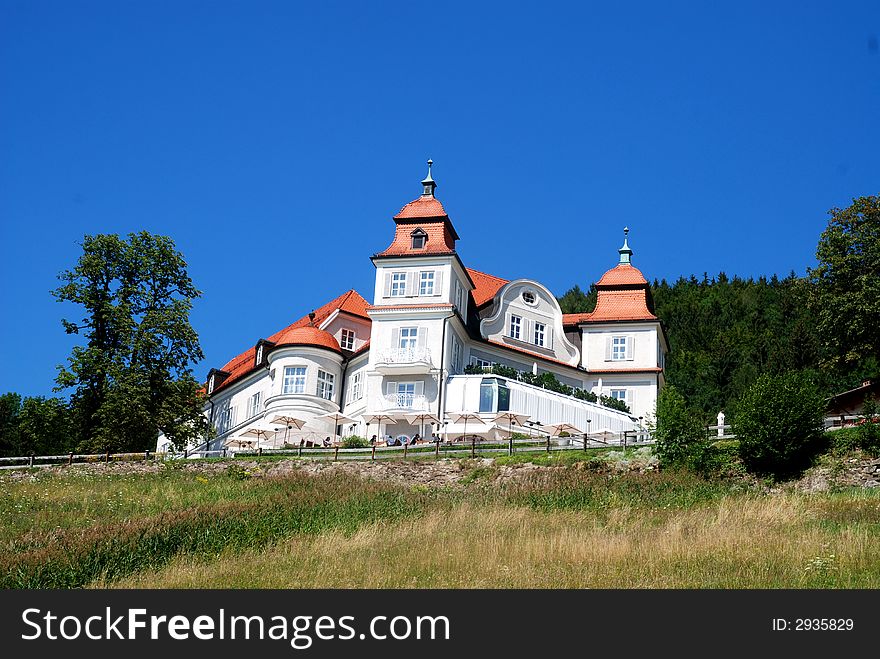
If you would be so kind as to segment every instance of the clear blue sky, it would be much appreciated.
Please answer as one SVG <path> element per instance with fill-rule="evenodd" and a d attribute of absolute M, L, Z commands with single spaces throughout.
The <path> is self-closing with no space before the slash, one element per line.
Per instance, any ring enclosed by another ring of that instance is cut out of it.
<path fill-rule="evenodd" d="M 585 288 L 615 261 L 623 225 L 630 225 L 634 262 L 650 279 L 721 271 L 744 276 L 807 271 L 830 207 L 847 205 L 854 196 L 880 193 L 880 2 L 853 2 L 599 3 L 319 2 L 1 1 L 0 19 L 0 390 L 46 396 L 75 339 L 64 334 L 60 319 L 77 315 L 51 298 L 58 271 L 74 266 L 83 234 L 147 231 L 170 235 L 187 258 L 191 275 L 204 294 L 191 315 L 208 358 L 195 369 L 198 376 L 352 286 L 369 298 L 374 278 L 369 255 L 386 247 L 393 233 L 392 215 L 419 194 L 427 156 L 434 158 L 438 193 L 461 236 L 460 252 L 466 265 L 508 278 L 533 276 L 559 295 L 575 283 Z"/>

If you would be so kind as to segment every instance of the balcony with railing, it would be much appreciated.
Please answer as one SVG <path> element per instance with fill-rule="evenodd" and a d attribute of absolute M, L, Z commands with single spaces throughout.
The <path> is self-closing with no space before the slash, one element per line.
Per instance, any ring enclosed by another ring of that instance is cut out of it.
<path fill-rule="evenodd" d="M 383 397 L 386 409 L 411 411 L 415 412 L 428 410 L 428 402 L 427 397 L 421 394 L 401 393 L 390 394 Z"/>
<path fill-rule="evenodd" d="M 379 353 L 376 363 L 376 371 L 387 375 L 420 373 L 418 374 L 427 374 L 432 370 L 433 366 L 430 349 L 415 346 L 414 348 L 392 348 Z"/>

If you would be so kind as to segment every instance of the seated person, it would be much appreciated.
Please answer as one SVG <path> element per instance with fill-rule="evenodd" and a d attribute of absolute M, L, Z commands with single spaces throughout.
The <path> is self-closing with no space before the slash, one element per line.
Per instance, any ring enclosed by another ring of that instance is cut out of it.
<path fill-rule="evenodd" d="M 326 447 L 330 447 L 331 445 L 330 437 L 328 435 L 323 441 L 323 446 Z"/>
<path fill-rule="evenodd" d="M 410 442 L 410 445 L 415 445 L 421 439 L 419 434 L 417 432 L 412 438 Z"/>
<path fill-rule="evenodd" d="M 393 446 L 394 444 L 394 440 L 390 434 L 386 436 L 386 446 Z"/>
<path fill-rule="evenodd" d="M 370 445 L 374 447 L 377 442 L 377 435 L 374 434 L 370 439 Z"/>

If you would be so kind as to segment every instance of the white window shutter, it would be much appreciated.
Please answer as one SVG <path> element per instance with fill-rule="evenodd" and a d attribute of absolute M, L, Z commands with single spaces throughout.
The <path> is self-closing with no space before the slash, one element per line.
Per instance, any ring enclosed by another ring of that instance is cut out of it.
<path fill-rule="evenodd" d="M 414 389 L 415 395 L 420 396 L 424 395 L 424 382 L 420 381 L 415 382 L 415 387 Z"/>
<path fill-rule="evenodd" d="M 392 342 L 391 344 L 394 349 L 398 349 L 400 346 L 400 332 L 399 328 L 392 328 Z"/>
<path fill-rule="evenodd" d="M 390 297 L 391 289 L 391 285 L 392 275 L 389 271 L 385 273 L 384 290 L 383 297 Z"/>
<path fill-rule="evenodd" d="M 633 402 L 634 392 L 632 388 L 626 388 L 626 403 L 632 413 L 633 406 Z"/>
<path fill-rule="evenodd" d="M 511 327 L 511 318 L 512 314 L 508 312 L 505 315 L 505 329 L 503 335 L 508 337 L 512 336 Z"/>
<path fill-rule="evenodd" d="M 605 336 L 606 342 L 605 361 L 611 361 L 612 357 L 612 337 L 610 334 Z"/>
<path fill-rule="evenodd" d="M 397 382 L 390 381 L 386 383 L 386 395 L 397 395 Z"/>
<path fill-rule="evenodd" d="M 409 272 L 405 274 L 406 282 L 406 297 L 412 297 L 418 294 L 416 280 L 417 272 Z"/>
<path fill-rule="evenodd" d="M 553 349 L 553 329 L 549 325 L 545 327 L 545 347 L 549 349 Z"/>
<path fill-rule="evenodd" d="M 417 343 L 420 348 L 427 348 L 427 335 L 428 327 L 419 327 L 418 332 L 418 339 Z"/>
<path fill-rule="evenodd" d="M 440 296 L 442 293 L 443 273 L 442 269 L 437 271 L 435 271 L 434 296 Z"/>
<path fill-rule="evenodd" d="M 523 318 L 521 322 L 522 323 L 521 336 L 521 340 L 530 343 L 534 343 L 533 327 L 534 321 L 527 318 Z"/>
<path fill-rule="evenodd" d="M 634 359 L 634 336 L 629 334 L 626 338 L 626 359 L 630 361 Z"/>

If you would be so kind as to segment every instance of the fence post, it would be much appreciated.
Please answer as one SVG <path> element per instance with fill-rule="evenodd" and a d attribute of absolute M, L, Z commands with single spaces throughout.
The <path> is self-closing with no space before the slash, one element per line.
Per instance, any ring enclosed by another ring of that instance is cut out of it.
<path fill-rule="evenodd" d="M 435 444 L 435 458 L 439 459 L 440 447 L 440 441 L 438 440 Z"/>
<path fill-rule="evenodd" d="M 623 435 L 623 443 L 624 455 L 627 447 L 628 432 L 624 430 Z"/>
<path fill-rule="evenodd" d="M 108 450 L 105 455 L 105 462 L 108 463 L 110 462 L 110 453 Z"/>
<path fill-rule="evenodd" d="M 261 447 L 259 447 L 258 450 L 258 457 L 262 457 L 263 452 L 263 448 Z"/>
<path fill-rule="evenodd" d="M 512 437 L 510 437 L 508 443 L 508 455 L 511 456 L 513 455 L 513 442 Z"/>
<path fill-rule="evenodd" d="M 225 458 L 226 458 L 227 454 L 227 449 L 228 448 L 224 447 L 222 449 L 222 457 Z"/>
<path fill-rule="evenodd" d="M 550 442 L 550 438 L 549 434 L 547 438 L 546 449 L 549 455 L 550 451 L 551 453 Z"/>
<path fill-rule="evenodd" d="M 74 454 L 72 451 L 69 455 L 69 459 L 68 464 L 69 466 L 73 464 L 73 460 Z"/>
<path fill-rule="evenodd" d="M 372 446 L 371 459 L 373 461 L 375 461 L 376 450 L 376 446 L 374 445 Z"/>
<path fill-rule="evenodd" d="M 145 456 L 144 460 L 147 461 L 149 461 L 150 457 L 150 451 L 148 450 L 145 451 Z"/>
<path fill-rule="evenodd" d="M 583 436 L 583 447 L 584 453 L 587 453 L 587 436 L 585 433 Z"/>
<path fill-rule="evenodd" d="M 471 457 L 474 458 L 475 458 L 475 444 L 476 438 L 474 437 L 476 436 L 472 437 L 472 448 Z"/>
<path fill-rule="evenodd" d="M 408 441 L 406 444 L 405 442 L 403 447 L 404 449 L 403 454 L 403 458 L 406 459 L 408 450 Z"/>
<path fill-rule="evenodd" d="M 184 457 L 185 459 L 188 458 L 188 448 L 185 448 L 184 451 Z"/>
<path fill-rule="evenodd" d="M 298 448 L 298 457 L 301 457 L 302 455 L 302 450 L 303 446 L 301 442 Z"/>
<path fill-rule="evenodd" d="M 29 457 L 29 461 L 28 463 L 29 467 L 34 467 L 35 455 L 32 453 Z"/>
<path fill-rule="evenodd" d="M 334 461 L 338 461 L 338 458 L 339 446 L 336 446 L 335 448 L 334 457 Z"/>

